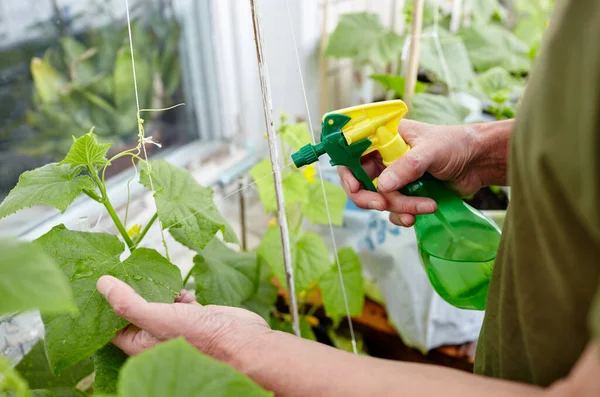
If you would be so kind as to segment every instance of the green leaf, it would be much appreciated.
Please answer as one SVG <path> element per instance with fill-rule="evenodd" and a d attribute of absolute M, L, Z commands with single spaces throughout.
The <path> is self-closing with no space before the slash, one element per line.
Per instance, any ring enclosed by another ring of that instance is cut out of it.
<path fill-rule="evenodd" d="M 343 221 L 343 211 L 347 200 L 347 196 L 342 188 L 327 181 L 323 181 L 327 198 L 328 208 L 326 205 L 322 187 L 320 183 L 317 181 L 309 186 L 308 200 L 302 204 L 302 211 L 304 215 L 308 219 L 314 224 L 329 224 L 329 220 L 327 212 L 327 207 L 329 210 L 332 225 L 342 225 Z"/>
<path fill-rule="evenodd" d="M 257 256 L 257 263 L 259 276 L 253 292 L 251 296 L 243 302 L 241 306 L 261 316 L 267 321 L 277 300 L 278 294 L 277 287 L 272 282 L 273 273 L 271 269 L 261 256 Z"/>
<path fill-rule="evenodd" d="M 312 139 L 310 131 L 308 125 L 303 122 L 302 123 L 288 124 L 283 124 L 277 131 L 281 136 L 282 140 L 287 144 L 288 144 L 293 151 L 297 151 L 302 147 L 309 143 L 312 143 Z"/>
<path fill-rule="evenodd" d="M 78 85 L 85 85 L 90 83 L 94 79 L 95 75 L 93 64 L 88 59 L 95 54 L 95 50 L 91 49 L 89 50 L 73 37 L 69 36 L 63 36 L 60 40 L 60 44 L 66 56 L 65 60 L 68 64 L 71 77 L 73 82 Z"/>
<path fill-rule="evenodd" d="M 365 12 L 342 14 L 336 28 L 329 38 L 328 45 L 324 56 L 340 58 L 353 58 L 363 61 L 369 61 L 377 65 L 382 65 L 398 58 L 404 44 L 404 40 L 398 35 L 391 31 L 383 25 L 378 14 Z"/>
<path fill-rule="evenodd" d="M 95 375 L 94 382 L 94 393 L 116 394 L 117 390 L 117 382 L 120 371 L 128 356 L 112 343 L 108 343 L 94 354 L 93 358 Z"/>
<path fill-rule="evenodd" d="M 104 166 L 108 164 L 108 160 L 106 157 L 108 151 L 111 147 L 113 143 L 99 143 L 95 134 L 91 130 L 90 132 L 74 140 L 74 142 L 66 156 L 58 165 L 68 164 L 72 167 L 83 166 L 88 166 L 92 169 L 96 169 Z"/>
<path fill-rule="evenodd" d="M 234 251 L 215 237 L 194 259 L 194 266 L 192 270 L 192 275 L 196 281 L 196 296 L 199 303 L 204 304 L 213 304 L 229 306 L 239 306 L 253 294 L 257 275 L 257 261 L 256 254 L 252 253 Z"/>
<path fill-rule="evenodd" d="M 68 83 L 64 76 L 48 63 L 42 59 L 33 57 L 31 61 L 31 66 L 30 66 L 37 94 L 43 104 L 55 103 L 59 101 L 62 95 L 65 95 L 69 89 Z"/>
<path fill-rule="evenodd" d="M 123 263 L 119 259 L 124 250 L 124 244 L 114 235 L 102 233 L 89 233 L 69 231 L 62 224 L 36 240 L 53 259 L 57 261 L 70 282 L 79 312 L 75 314 L 42 315 L 46 331 L 46 348 L 51 367 L 54 373 L 58 373 L 80 360 L 89 356 L 108 343 L 119 330 L 126 326 L 127 322 L 116 315 L 108 303 L 96 289 L 97 280 L 103 275 L 111 275 L 120 279 L 127 283 L 146 299 L 155 302 L 172 302 L 178 294 L 182 283 L 180 271 L 153 249 L 137 248 Z"/>
<path fill-rule="evenodd" d="M 420 65 L 428 71 L 434 74 L 436 79 L 445 83 L 450 87 L 456 89 L 466 88 L 475 77 L 472 64 L 464 44 L 460 37 L 453 35 L 439 26 L 438 31 L 439 41 L 441 49 L 441 54 L 434 38 L 425 39 L 421 41 L 420 60 Z M 433 27 L 423 29 L 423 35 L 430 35 L 434 33 Z M 446 75 L 446 65 L 448 75 Z"/>
<path fill-rule="evenodd" d="M 264 390 L 254 383 L 246 376 L 238 372 L 226 364 L 204 355 L 181 338 L 178 338 L 161 344 L 130 359 L 125 365 L 122 370 L 118 386 L 119 396 L 164 397 L 168 396 L 187 397 L 203 396 L 220 397 L 240 396 L 253 397 L 272 396 L 273 394 Z"/>
<path fill-rule="evenodd" d="M 148 163 L 144 165 L 144 169 L 140 175 L 140 181 L 146 188 L 153 190 L 158 210 L 158 215 L 164 229 L 168 229 L 175 239 L 185 244 L 190 244 L 199 249 L 204 248 L 213 238 L 220 229 L 226 242 L 238 243 L 236 234 L 213 203 L 213 192 L 211 188 L 199 185 L 190 173 L 163 160 L 149 162 L 152 178 L 148 178 Z"/>
<path fill-rule="evenodd" d="M 382 86 L 385 91 L 390 90 L 394 91 L 396 96 L 400 98 L 404 97 L 405 83 L 405 78 L 395 75 L 385 74 L 383 75 L 371 75 L 370 78 L 378 82 Z M 427 84 L 417 81 L 416 80 L 415 92 L 417 93 L 424 92 L 427 87 Z"/>
<path fill-rule="evenodd" d="M 23 397 L 30 397 L 31 395 L 27 382 L 23 380 L 19 374 L 12 368 L 10 362 L 0 355 L 0 396 Z"/>
<path fill-rule="evenodd" d="M 270 323 L 271 329 L 294 334 L 292 325 L 291 320 L 288 315 L 286 318 L 282 320 L 273 319 Z M 301 316 L 300 321 L 300 333 L 303 338 L 308 340 L 317 341 L 316 335 L 315 335 L 311 325 L 307 322 L 306 316 Z"/>
<path fill-rule="evenodd" d="M 260 199 L 266 212 L 274 211 L 277 209 L 274 185 L 274 179 L 272 175 L 272 169 L 269 159 L 265 159 L 258 163 L 250 170 L 250 174 L 256 182 Z M 308 202 L 308 187 L 309 183 L 307 179 L 299 172 L 292 171 L 283 175 L 282 182 L 285 206 L 287 207 L 292 204 Z"/>
<path fill-rule="evenodd" d="M 131 57 L 131 53 L 128 46 L 124 46 L 118 52 L 115 64 L 113 76 L 114 96 L 113 95 L 115 107 L 121 111 L 125 116 L 136 120 L 136 102 Z M 140 106 L 147 109 L 151 104 L 145 102 L 151 93 L 152 83 L 151 68 L 145 60 L 136 53 L 136 71 L 139 97 L 141 102 Z"/>
<path fill-rule="evenodd" d="M 327 333 L 334 346 L 339 349 L 349 352 L 353 352 L 352 339 L 344 333 L 343 333 L 338 330 L 334 330 L 333 328 L 329 328 Z M 356 343 L 357 347 L 357 351 L 359 355 L 368 355 L 365 351 L 364 346 L 364 342 L 360 334 L 356 333 L 355 334 Z"/>
<path fill-rule="evenodd" d="M 292 262 L 292 267 L 294 271 L 296 294 L 308 288 L 310 284 L 320 279 L 322 275 L 329 267 L 330 261 L 326 245 L 320 236 L 312 232 L 307 232 L 298 237 L 290 235 Z M 284 267 L 280 233 L 279 227 L 271 227 L 264 235 L 257 252 L 271 267 L 276 277 L 283 286 L 286 286 L 285 268 Z"/>
<path fill-rule="evenodd" d="M 437 95 L 422 93 L 416 95 L 412 98 L 413 108 L 410 115 L 411 119 L 433 124 L 446 125 L 461 124 L 470 113 L 469 109 L 458 102 L 448 97 Z"/>
<path fill-rule="evenodd" d="M 501 25 L 494 23 L 487 24 L 475 24 L 468 28 L 462 29 L 460 33 L 468 52 L 470 58 L 475 68 L 480 71 L 484 71 L 496 66 L 500 66 L 512 73 L 523 73 L 529 71 L 531 64 L 529 57 L 528 58 L 529 47 Z"/>
<path fill-rule="evenodd" d="M 35 389 L 48 389 L 59 396 L 78 396 L 79 394 L 74 389 L 77 384 L 84 378 L 90 375 L 94 370 L 92 360 L 88 357 L 83 359 L 74 365 L 64 370 L 59 376 L 53 375 L 49 366 L 44 347 L 44 341 L 42 340 L 35 344 L 31 351 L 23 358 L 16 367 L 17 370 L 28 383 L 30 388 Z"/>
<path fill-rule="evenodd" d="M 490 69 L 478 76 L 476 83 L 478 88 L 489 98 L 491 98 L 501 92 L 509 93 L 514 92 L 521 91 L 522 87 L 512 76 L 508 71 L 500 67 L 495 67 Z"/>
<path fill-rule="evenodd" d="M 488 23 L 496 14 L 503 15 L 507 12 L 500 3 L 496 0 L 478 0 L 470 3 L 472 7 L 471 14 L 476 24 L 477 23 Z"/>
<path fill-rule="evenodd" d="M 32 390 L 31 393 L 33 397 L 56 397 L 56 396 L 52 391 L 45 389 L 40 389 L 36 390 Z M 63 397 L 63 395 L 60 396 Z"/>
<path fill-rule="evenodd" d="M 338 255 L 348 303 L 348 308 L 351 316 L 357 316 L 361 315 L 364 303 L 364 296 L 362 270 L 361 264 L 358 256 L 352 248 L 343 248 L 338 251 Z M 347 315 L 342 287 L 336 262 L 322 276 L 319 283 L 326 315 L 336 322 Z"/>
<path fill-rule="evenodd" d="M 44 253 L 38 245 L 31 243 L 24 243 L 0 238 L 0 251 L 2 255 L 0 262 L 0 315 L 15 312 L 21 312 L 36 309 L 46 313 L 53 312 L 72 311 L 76 310 L 70 286 L 54 260 Z"/>
<path fill-rule="evenodd" d="M 0 219 L 17 212 L 17 211 L 37 205 L 45 205 L 55 207 L 63 213 L 76 198 L 85 190 L 95 191 L 95 185 L 91 178 L 86 175 L 80 175 L 81 171 L 79 168 L 73 169 L 68 165 L 59 165 L 52 163 L 39 168 L 29 171 L 24 172 L 19 178 L 17 185 L 12 189 L 0 206 Z"/>

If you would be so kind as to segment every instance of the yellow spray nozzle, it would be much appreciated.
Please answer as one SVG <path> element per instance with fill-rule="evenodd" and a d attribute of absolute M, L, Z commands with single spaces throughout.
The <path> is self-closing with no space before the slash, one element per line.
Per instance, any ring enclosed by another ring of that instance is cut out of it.
<path fill-rule="evenodd" d="M 348 145 L 367 139 L 372 143 L 363 154 L 364 155 L 377 150 L 381 155 L 385 166 L 394 161 L 407 152 L 410 148 L 399 135 L 397 131 L 401 120 L 408 110 L 406 105 L 401 99 L 356 106 L 338 110 L 331 113 L 342 114 L 350 117 L 350 121 L 343 127 L 341 131 Z"/>

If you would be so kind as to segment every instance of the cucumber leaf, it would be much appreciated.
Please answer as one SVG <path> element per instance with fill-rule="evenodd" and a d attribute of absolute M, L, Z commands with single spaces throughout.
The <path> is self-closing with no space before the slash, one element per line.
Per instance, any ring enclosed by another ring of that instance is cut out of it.
<path fill-rule="evenodd" d="M 204 304 L 213 304 L 238 307 L 253 294 L 257 275 L 257 259 L 256 254 L 252 253 L 234 251 L 219 240 L 215 238 L 202 249 L 194 259 L 194 266 L 192 270 L 192 275 L 196 281 L 196 296 L 199 303 Z"/>
<path fill-rule="evenodd" d="M 0 219 L 17 212 L 17 211 L 37 205 L 43 205 L 55 207 L 63 213 L 84 190 L 95 191 L 95 185 L 92 179 L 86 175 L 81 175 L 81 168 L 72 168 L 68 165 L 59 165 L 52 163 L 39 168 L 25 172 L 20 176 L 17 184 L 10 192 L 0 206 Z"/>
<path fill-rule="evenodd" d="M 109 343 L 99 350 L 93 355 L 93 361 L 95 374 L 94 381 L 94 392 L 98 393 L 115 394 L 117 390 L 117 382 L 120 370 L 123 365 L 128 358 L 128 356 L 113 344 L 109 342 Z"/>
<path fill-rule="evenodd" d="M 292 266 L 294 271 L 296 292 L 297 293 L 307 289 L 312 283 L 317 281 L 326 272 L 329 267 L 330 261 L 327 248 L 324 241 L 318 234 L 312 232 L 308 232 L 298 236 L 290 235 L 291 243 Z M 271 267 L 276 277 L 284 288 L 286 287 L 286 279 L 285 272 L 279 227 L 271 227 L 264 235 L 257 252 Z"/>
<path fill-rule="evenodd" d="M 308 200 L 302 203 L 302 211 L 304 215 L 308 219 L 314 224 L 329 224 L 329 220 L 327 212 L 328 207 L 332 225 L 340 226 L 343 222 L 343 211 L 347 200 L 347 196 L 342 188 L 327 181 L 323 181 L 327 199 L 328 206 L 326 206 L 325 197 L 320 182 L 317 181 L 309 186 L 308 196 Z"/>
<path fill-rule="evenodd" d="M 446 125 L 461 124 L 470 113 L 469 109 L 451 98 L 440 95 L 422 93 L 414 95 L 412 99 L 413 109 L 410 115 L 411 119 L 428 123 L 442 125 Z"/>
<path fill-rule="evenodd" d="M 108 151 L 111 147 L 113 143 L 99 143 L 95 134 L 92 131 L 74 140 L 74 142 L 66 156 L 58 165 L 68 164 L 72 167 L 83 166 L 88 166 L 93 170 L 108 164 L 108 160 L 106 157 Z"/>
<path fill-rule="evenodd" d="M 265 159 L 258 163 L 250 170 L 250 174 L 255 180 L 258 190 L 260 199 L 266 212 L 276 211 L 277 207 L 274 185 L 274 179 L 271 166 L 269 159 Z M 308 194 L 308 188 L 309 182 L 300 172 L 290 172 L 283 175 L 282 179 L 282 183 L 284 194 L 284 202 L 286 207 L 298 203 L 308 203 L 309 199 Z"/>
<path fill-rule="evenodd" d="M 35 389 L 45 389 L 59 396 L 69 397 L 82 395 L 74 389 L 78 383 L 84 378 L 90 375 L 94 370 L 92 361 L 89 357 L 83 359 L 69 368 L 65 370 L 58 376 L 54 375 L 49 367 L 48 360 L 45 353 L 44 341 L 40 340 L 32 349 L 19 363 L 15 368 L 28 383 L 30 388 Z"/>
<path fill-rule="evenodd" d="M 362 270 L 361 264 L 358 256 L 352 248 L 343 248 L 337 252 L 339 260 L 347 298 L 349 311 L 351 316 L 359 316 L 362 312 L 364 301 L 364 296 Z M 326 315 L 336 323 L 347 314 L 337 264 L 335 262 L 322 276 L 319 282 Z"/>
<path fill-rule="evenodd" d="M 183 397 L 190 396 L 227 397 L 231 396 L 262 397 L 274 395 L 262 389 L 243 374 L 238 372 L 226 364 L 211 358 L 201 353 L 182 338 L 177 338 L 161 344 L 128 360 L 122 369 L 118 384 L 118 396 L 137 396 L 154 397 L 177 396 Z"/>
<path fill-rule="evenodd" d="M 0 239 L 0 252 L 2 252 L 2 259 L 0 259 L 0 314 L 38 309 L 46 313 L 53 313 L 76 310 L 72 292 L 66 278 L 54 260 L 49 256 L 37 244 L 18 242 L 6 239 Z"/>
<path fill-rule="evenodd" d="M 94 353 L 109 342 L 119 330 L 126 326 L 127 322 L 116 315 L 102 295 L 96 289 L 97 280 L 103 275 L 109 274 L 126 282 L 147 300 L 157 302 L 173 302 L 179 292 L 182 284 L 180 270 L 152 249 L 138 248 L 125 260 L 121 262 L 120 257 L 124 250 L 124 244 L 114 235 L 102 233 L 91 233 L 70 231 L 60 224 L 37 240 L 47 253 L 57 262 L 70 282 L 79 311 L 75 314 L 43 314 L 42 318 L 46 329 L 46 349 L 52 371 L 56 374 L 84 358 Z"/>
<path fill-rule="evenodd" d="M 140 183 L 150 190 L 154 189 L 154 195 L 158 210 L 158 215 L 164 229 L 168 229 L 175 239 L 183 243 L 186 242 L 202 250 L 210 242 L 219 230 L 223 233 L 225 241 L 234 243 L 238 242 L 236 234 L 213 203 L 213 192 L 211 188 L 199 185 L 191 174 L 185 170 L 172 165 L 164 160 L 157 160 L 144 164 L 144 168 L 140 175 Z M 151 168 L 151 180 L 148 176 L 148 163 Z"/>
<path fill-rule="evenodd" d="M 383 65 L 395 59 L 397 59 L 402 49 L 404 42 L 403 38 L 390 30 L 384 26 L 378 14 L 366 12 L 361 12 L 357 13 L 350 13 L 341 15 L 337 26 L 329 38 L 328 45 L 325 52 L 325 56 L 339 58 L 352 58 L 362 61 L 367 61 L 372 62 L 377 65 Z"/>

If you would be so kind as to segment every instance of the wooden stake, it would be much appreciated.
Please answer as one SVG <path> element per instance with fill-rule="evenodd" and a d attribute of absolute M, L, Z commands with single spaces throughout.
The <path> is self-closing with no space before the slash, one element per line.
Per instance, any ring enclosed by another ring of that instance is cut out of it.
<path fill-rule="evenodd" d="M 410 49 L 407 70 L 405 78 L 405 88 L 403 98 L 409 109 L 409 113 L 412 109 L 412 103 L 411 98 L 414 94 L 418 75 L 420 52 L 420 42 L 422 27 L 424 4 L 424 0 L 414 0 L 411 25 Z"/>
<path fill-rule="evenodd" d="M 290 312 L 292 319 L 292 328 L 297 337 L 301 337 L 297 299 L 295 289 L 288 224 L 285 210 L 282 180 L 279 157 L 279 153 L 277 147 L 277 137 L 274 128 L 271 92 L 268 78 L 266 61 L 263 50 L 264 45 L 262 36 L 260 18 L 257 1 L 255 0 L 250 0 L 252 15 L 257 57 L 259 78 L 261 86 L 263 105 L 271 163 L 273 172 L 275 193 L 276 198 L 278 223 L 280 227 L 284 266 L 286 274 L 286 279 L 288 290 L 290 297 Z"/>

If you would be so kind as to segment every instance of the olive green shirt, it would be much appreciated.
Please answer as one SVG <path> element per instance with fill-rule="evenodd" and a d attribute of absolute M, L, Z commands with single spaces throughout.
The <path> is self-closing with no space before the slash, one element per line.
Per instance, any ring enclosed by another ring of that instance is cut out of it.
<path fill-rule="evenodd" d="M 485 319 L 476 355 L 475 372 L 491 376 L 545 386 L 567 375 L 591 338 L 600 338 L 600 302 L 591 310 L 593 300 L 599 285 L 600 267 L 600 0 L 558 0 L 539 58 L 530 78 L 512 137 L 509 165 L 509 180 L 512 187 L 510 204 L 489 292 Z"/>

